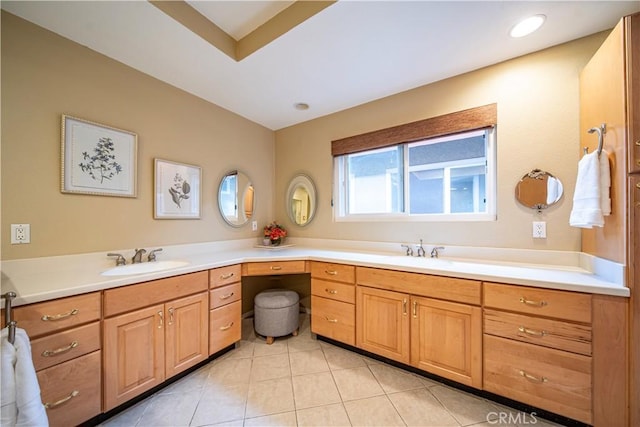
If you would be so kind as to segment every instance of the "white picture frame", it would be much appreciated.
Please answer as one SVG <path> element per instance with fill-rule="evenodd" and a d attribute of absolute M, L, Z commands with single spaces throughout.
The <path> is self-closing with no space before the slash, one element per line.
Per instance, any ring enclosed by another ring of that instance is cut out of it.
<path fill-rule="evenodd" d="M 200 219 L 201 193 L 201 168 L 197 166 L 159 159 L 155 159 L 154 164 L 155 187 L 154 206 L 154 219 Z"/>
<path fill-rule="evenodd" d="M 67 115 L 62 115 L 61 162 L 61 192 L 92 195 L 124 197 L 137 197 L 137 134 L 124 130 Z"/>

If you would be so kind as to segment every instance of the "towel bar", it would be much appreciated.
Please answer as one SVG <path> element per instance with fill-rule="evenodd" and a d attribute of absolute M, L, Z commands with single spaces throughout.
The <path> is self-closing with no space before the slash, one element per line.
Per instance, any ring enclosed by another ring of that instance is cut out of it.
<path fill-rule="evenodd" d="M 598 142 L 597 153 L 599 157 L 602 152 L 603 148 L 603 136 L 606 132 L 606 124 L 602 123 L 600 127 L 596 127 L 590 128 L 587 132 L 590 134 L 597 132 L 598 134 Z M 588 147 L 584 147 L 584 154 L 588 154 Z"/>
<path fill-rule="evenodd" d="M 5 323 L 8 330 L 8 341 L 13 345 L 15 341 L 15 334 L 16 326 L 17 322 L 12 319 L 12 301 L 16 296 L 16 292 L 8 292 L 0 296 L 2 296 L 5 300 Z"/>

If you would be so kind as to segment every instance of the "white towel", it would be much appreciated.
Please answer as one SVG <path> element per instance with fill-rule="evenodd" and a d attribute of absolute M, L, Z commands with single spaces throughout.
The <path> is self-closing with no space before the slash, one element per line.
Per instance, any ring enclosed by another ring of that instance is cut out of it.
<path fill-rule="evenodd" d="M 13 426 L 48 427 L 48 422 L 46 411 L 41 400 L 39 386 L 32 359 L 30 341 L 24 329 L 16 328 L 15 341 L 13 345 L 8 342 L 8 331 L 5 327 L 1 332 L 0 338 L 2 347 L 1 356 L 1 374 L 2 378 L 1 385 L 1 426 Z"/>
<path fill-rule="evenodd" d="M 604 149 L 599 157 L 596 151 L 583 156 L 578 165 L 578 170 L 573 202 L 573 208 L 570 215 L 570 225 L 575 227 L 588 228 L 604 226 L 604 215 L 609 215 L 611 211 L 611 205 L 609 197 L 610 177 L 608 155 Z"/>

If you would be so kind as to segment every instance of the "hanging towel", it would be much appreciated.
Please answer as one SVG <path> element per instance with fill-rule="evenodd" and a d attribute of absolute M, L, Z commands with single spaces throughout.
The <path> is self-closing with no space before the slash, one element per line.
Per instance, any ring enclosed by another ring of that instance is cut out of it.
<path fill-rule="evenodd" d="M 595 151 L 583 156 L 578 165 L 578 170 L 573 202 L 573 208 L 570 215 L 570 225 L 576 227 L 585 228 L 600 227 L 604 227 L 604 214 L 610 214 L 609 188 L 610 184 L 608 154 L 603 150 L 600 156 Z"/>
<path fill-rule="evenodd" d="M 40 396 L 40 390 L 32 359 L 30 341 L 24 329 L 16 328 L 15 340 L 14 345 L 8 342 L 8 332 L 5 327 L 1 332 L 0 338 L 1 342 L 1 377 L 1 409 L 2 413 L 0 419 L 2 427 L 13 426 L 48 427 L 48 421 L 45 409 Z"/>

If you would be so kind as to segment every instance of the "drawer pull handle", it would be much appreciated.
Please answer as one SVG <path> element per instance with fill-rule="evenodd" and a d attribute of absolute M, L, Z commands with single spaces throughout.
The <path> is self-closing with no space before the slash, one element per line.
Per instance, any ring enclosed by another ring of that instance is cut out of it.
<path fill-rule="evenodd" d="M 231 293 L 226 295 L 219 296 L 221 297 L 218 297 L 222 300 L 228 299 L 229 298 L 233 296 L 234 294 L 234 292 Z"/>
<path fill-rule="evenodd" d="M 325 272 L 326 274 L 334 276 L 338 274 L 339 273 L 335 270 L 325 270 Z"/>
<path fill-rule="evenodd" d="M 52 403 L 46 402 L 48 403 L 44 403 L 44 407 L 47 409 L 52 409 L 66 402 L 79 395 L 80 392 L 77 390 L 73 390 L 68 396 L 57 401 Z"/>
<path fill-rule="evenodd" d="M 542 383 L 544 383 L 548 381 L 546 377 L 537 377 L 526 372 L 520 369 L 519 374 L 525 378 L 533 382 Z"/>
<path fill-rule="evenodd" d="M 520 297 L 520 302 L 530 306 L 543 307 L 547 305 L 548 303 L 545 301 L 536 301 L 528 300 L 524 297 Z"/>
<path fill-rule="evenodd" d="M 174 307 L 173 309 L 172 307 L 168 309 L 169 315 L 169 321 L 168 325 L 171 326 L 174 322 Z"/>
<path fill-rule="evenodd" d="M 158 328 L 161 329 L 163 327 L 164 323 L 164 318 L 163 313 L 162 311 L 158 311 L 158 313 L 157 313 L 159 317 L 159 323 Z"/>
<path fill-rule="evenodd" d="M 407 300 L 405 297 L 403 300 L 403 315 L 407 315 Z"/>
<path fill-rule="evenodd" d="M 43 321 L 55 321 L 59 320 L 75 315 L 79 313 L 79 309 L 74 309 L 70 311 L 69 312 L 55 315 L 43 315 L 41 319 Z"/>
<path fill-rule="evenodd" d="M 640 182 L 638 182 L 637 184 L 636 182 L 636 186 L 639 190 L 640 188 Z"/>
<path fill-rule="evenodd" d="M 338 293 L 338 291 L 336 290 L 330 289 L 326 288 L 328 289 L 325 289 L 325 293 L 326 291 L 329 295 L 330 294 L 334 295 Z"/>
<path fill-rule="evenodd" d="M 640 140 L 636 140 L 638 141 L 635 141 L 635 145 L 638 146 L 640 146 Z"/>
<path fill-rule="evenodd" d="M 55 350 L 46 350 L 42 352 L 42 357 L 47 357 L 54 356 L 58 354 L 67 352 L 74 348 L 78 346 L 78 341 L 74 341 L 67 346 L 59 348 Z"/>
<path fill-rule="evenodd" d="M 227 325 L 223 326 L 219 328 L 221 331 L 225 331 L 231 328 L 234 324 L 234 322 L 232 322 Z"/>
<path fill-rule="evenodd" d="M 543 331 L 532 330 L 534 329 L 529 329 L 521 325 L 518 329 L 519 331 L 528 335 L 540 337 L 544 337 L 546 335 L 546 331 L 542 330 Z"/>
<path fill-rule="evenodd" d="M 226 274 L 222 274 L 218 277 L 222 280 L 226 280 L 231 278 L 235 275 L 234 274 L 233 272 Z"/>
<path fill-rule="evenodd" d="M 281 270 L 283 268 L 280 266 L 270 266 L 270 270 L 277 271 Z"/>
<path fill-rule="evenodd" d="M 332 319 L 326 316 L 325 317 L 325 318 L 328 322 L 333 323 L 338 323 L 338 319 Z"/>
<path fill-rule="evenodd" d="M 416 318 L 417 318 L 417 301 L 413 301 L 413 317 Z"/>

